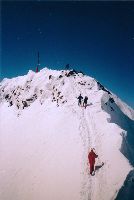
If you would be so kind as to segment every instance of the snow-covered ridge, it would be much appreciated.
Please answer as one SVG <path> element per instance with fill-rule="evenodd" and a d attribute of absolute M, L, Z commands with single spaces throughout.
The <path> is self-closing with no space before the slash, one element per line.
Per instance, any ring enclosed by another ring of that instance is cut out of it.
<path fill-rule="evenodd" d="M 46 68 L 37 73 L 31 71 L 25 76 L 23 76 L 11 79 L 4 79 L 1 84 L 0 87 L 0 102 L 8 102 L 10 106 L 14 106 L 21 110 L 24 109 L 29 106 L 38 99 L 41 105 L 46 101 L 56 102 L 57 106 L 64 104 L 65 104 L 70 101 L 69 96 L 74 94 L 70 94 L 71 91 L 68 91 L 69 83 L 71 78 L 73 78 L 74 79 L 74 84 L 81 85 L 88 89 L 91 89 L 95 84 L 94 78 L 86 77 L 81 73 L 78 73 L 72 70 L 70 71 L 62 71 L 50 70 Z M 72 102 L 72 97 L 71 100 Z"/>
<path fill-rule="evenodd" d="M 128 175 L 134 165 L 134 120 L 134 111 L 123 102 L 115 95 L 95 79 L 74 70 L 64 70 L 58 71 L 45 68 L 37 73 L 30 71 L 27 75 L 9 79 L 4 79 L 0 84 L 0 128 L 1 132 L 0 171 L 0 199 L 5 200 L 40 200 L 44 199 L 51 200 L 114 200 Z M 92 177 L 89 173 L 89 166 L 87 163 L 88 152 L 93 146 L 99 156 L 96 162 L 96 174 Z M 86 109 L 78 106 L 78 97 L 81 92 L 83 97 L 88 96 L 88 105 Z M 105 163 L 101 167 L 101 161 Z"/>
<path fill-rule="evenodd" d="M 124 114 L 128 116 L 130 119 L 134 120 L 134 110 L 131 108 L 126 104 L 120 100 L 117 96 L 113 94 L 97 81 L 89 76 L 85 76 L 81 73 L 77 72 L 74 70 L 64 70 L 60 71 L 56 70 L 52 70 L 45 68 L 38 73 L 32 72 L 34 71 L 29 71 L 27 75 L 14 78 L 10 79 L 5 79 L 1 82 L 0 87 L 0 103 L 4 101 L 8 102 L 10 106 L 14 105 L 15 106 L 19 109 L 23 109 L 29 106 L 37 99 L 39 100 L 41 104 L 45 101 L 49 99 L 53 102 L 57 102 L 57 105 L 67 103 L 68 96 L 69 94 L 66 95 L 66 88 L 67 90 L 69 80 L 73 78 L 73 84 L 75 85 L 84 87 L 86 89 L 97 91 L 102 90 L 105 92 L 102 98 L 102 105 L 105 101 L 106 104 L 109 100 L 112 103 L 116 103 Z M 64 95 L 61 93 L 60 88 L 63 90 Z M 72 97 L 71 100 L 72 102 Z"/>

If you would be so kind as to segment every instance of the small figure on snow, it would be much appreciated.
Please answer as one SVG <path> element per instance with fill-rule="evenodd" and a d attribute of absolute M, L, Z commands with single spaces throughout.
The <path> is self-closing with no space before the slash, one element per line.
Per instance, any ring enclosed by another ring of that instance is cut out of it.
<path fill-rule="evenodd" d="M 90 174 L 92 175 L 96 174 L 95 173 L 94 164 L 95 166 L 95 158 L 99 157 L 98 156 L 98 154 L 97 156 L 92 148 L 88 155 L 88 158 L 90 166 Z M 94 174 L 93 173 L 94 171 Z"/>
<path fill-rule="evenodd" d="M 37 74 L 39 70 L 38 69 L 38 65 L 36 68 L 36 72 Z"/>
<path fill-rule="evenodd" d="M 85 108 L 86 109 L 88 98 L 89 97 L 85 96 L 83 104 L 83 108 L 84 106 Z"/>
<path fill-rule="evenodd" d="M 81 93 L 78 98 L 78 106 L 81 106 L 83 97 L 82 98 Z"/>
<path fill-rule="evenodd" d="M 65 69 L 68 70 L 69 70 L 70 67 L 69 64 L 66 64 Z"/>

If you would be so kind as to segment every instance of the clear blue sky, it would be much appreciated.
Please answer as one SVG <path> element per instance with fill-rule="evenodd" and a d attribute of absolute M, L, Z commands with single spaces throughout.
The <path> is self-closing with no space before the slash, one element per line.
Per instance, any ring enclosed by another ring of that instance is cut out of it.
<path fill-rule="evenodd" d="M 74 68 L 82 71 L 88 75 L 92 76 L 117 95 L 129 105 L 134 108 L 134 2 L 110 2 L 106 1 L 102 2 L 56 2 L 34 1 L 3 1 L 1 5 L 2 37 L 2 51 L 1 74 L 1 79 L 6 77 L 11 78 L 19 75 L 23 75 L 27 73 L 29 69 L 35 70 L 37 62 L 37 52 L 40 51 L 40 59 L 41 67 L 47 66 L 48 68 L 57 69 L 62 69 L 68 63 Z"/>

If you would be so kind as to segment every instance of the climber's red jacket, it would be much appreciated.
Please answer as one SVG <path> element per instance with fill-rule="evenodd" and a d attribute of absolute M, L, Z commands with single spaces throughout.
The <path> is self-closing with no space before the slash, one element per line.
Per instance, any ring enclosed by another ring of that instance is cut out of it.
<path fill-rule="evenodd" d="M 38 73 L 38 65 L 36 68 L 36 73 Z"/>
<path fill-rule="evenodd" d="M 90 165 L 94 165 L 95 163 L 95 158 L 97 158 L 99 156 L 95 154 L 93 150 L 92 149 L 90 153 L 89 151 L 88 158 Z"/>

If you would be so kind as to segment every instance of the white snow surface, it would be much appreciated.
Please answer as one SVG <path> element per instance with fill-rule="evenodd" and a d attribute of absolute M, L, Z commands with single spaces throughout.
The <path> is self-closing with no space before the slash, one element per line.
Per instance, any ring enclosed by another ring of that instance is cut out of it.
<path fill-rule="evenodd" d="M 30 71 L 27 75 L 11 79 L 4 79 L 0 84 L 0 199 L 3 200 L 93 200 L 114 200 L 123 184 L 132 167 L 127 157 L 125 157 L 121 151 L 124 135 L 127 136 L 127 130 L 122 129 L 119 125 L 121 115 L 125 115 L 131 122 L 134 118 L 134 111 L 114 95 L 99 89 L 95 79 L 80 73 L 75 73 L 68 77 L 69 70 L 58 71 L 45 68 L 38 73 Z M 99 157 L 96 160 L 96 172 L 94 177 L 89 174 L 88 154 L 91 148 L 94 148 Z M 78 106 L 78 97 L 80 93 L 84 96 L 88 96 L 88 105 L 86 109 Z M 110 97 L 115 102 L 109 101 Z M 105 164 L 101 167 L 102 161 Z M 109 120 L 114 118 L 114 122 Z M 116 107 L 120 108 L 117 111 Z"/>

